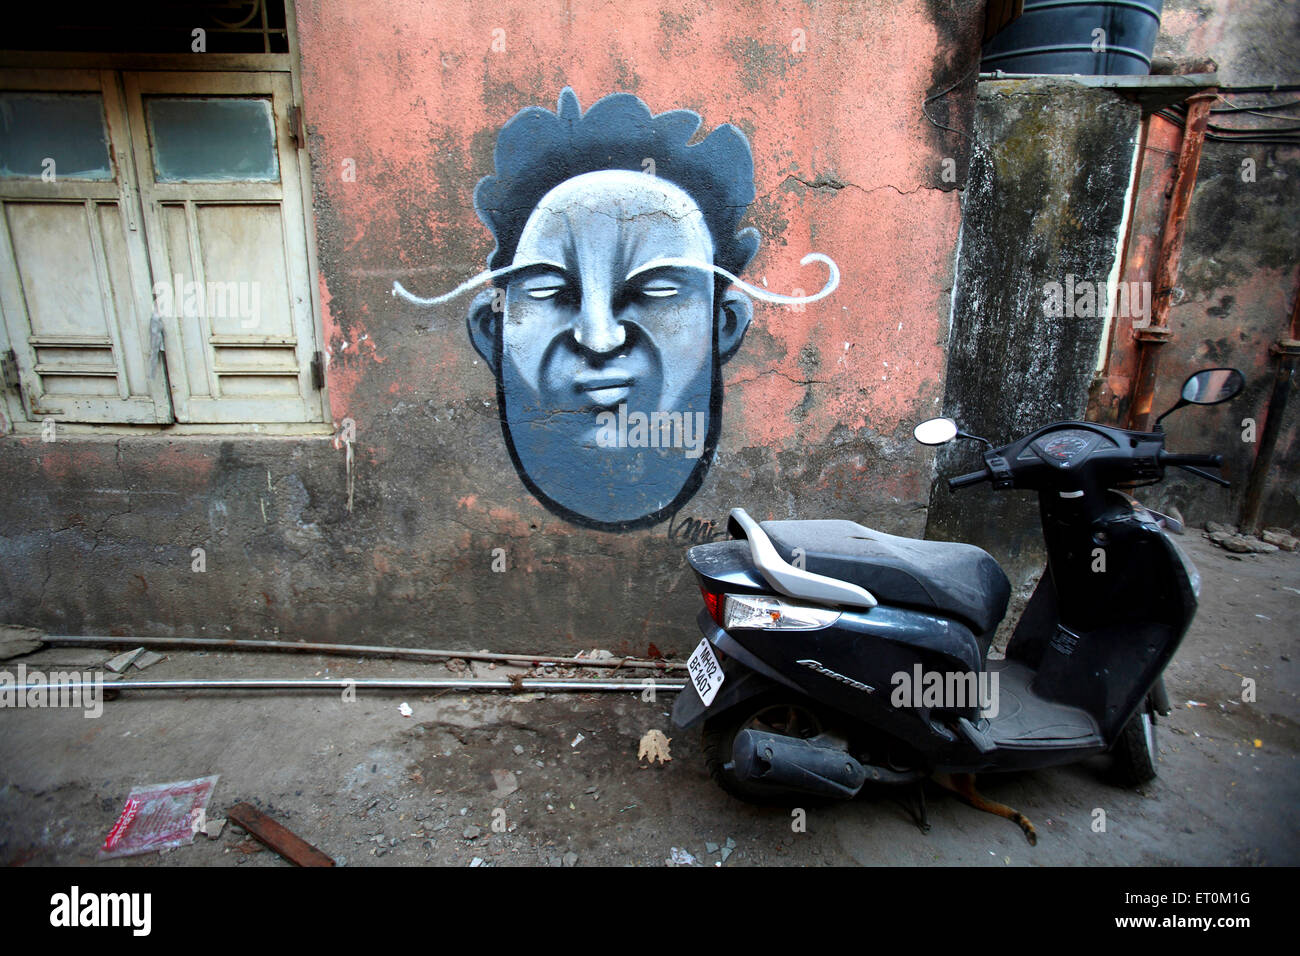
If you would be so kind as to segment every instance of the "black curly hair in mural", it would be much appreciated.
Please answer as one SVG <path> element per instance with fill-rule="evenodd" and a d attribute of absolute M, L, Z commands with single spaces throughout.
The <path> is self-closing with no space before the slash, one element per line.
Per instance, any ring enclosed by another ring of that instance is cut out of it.
<path fill-rule="evenodd" d="M 480 180 L 473 199 L 477 213 L 498 243 L 488 260 L 491 271 L 510 265 L 525 224 L 536 205 L 552 188 L 574 177 L 599 170 L 643 171 L 646 159 L 654 160 L 654 174 L 679 186 L 694 198 L 715 241 L 715 264 L 738 275 L 758 250 L 759 234 L 752 227 L 737 231 L 738 223 L 755 197 L 752 153 L 743 132 L 731 124 L 723 124 L 698 143 L 688 143 L 701 125 L 701 116 L 689 110 L 676 110 L 656 115 L 634 94 L 616 93 L 601 98 L 584 115 L 574 90 L 564 87 L 555 113 L 541 107 L 526 107 L 505 124 L 498 137 L 494 154 L 495 173 Z"/>

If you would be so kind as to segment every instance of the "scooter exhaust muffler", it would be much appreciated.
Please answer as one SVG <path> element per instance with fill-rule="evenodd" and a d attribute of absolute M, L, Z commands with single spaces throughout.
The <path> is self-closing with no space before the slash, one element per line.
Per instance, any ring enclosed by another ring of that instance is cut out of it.
<path fill-rule="evenodd" d="M 735 739 L 732 753 L 734 772 L 738 778 L 776 787 L 804 792 L 811 795 L 848 800 L 855 796 L 865 783 L 868 771 L 845 750 L 820 746 L 809 741 L 745 729 Z"/>

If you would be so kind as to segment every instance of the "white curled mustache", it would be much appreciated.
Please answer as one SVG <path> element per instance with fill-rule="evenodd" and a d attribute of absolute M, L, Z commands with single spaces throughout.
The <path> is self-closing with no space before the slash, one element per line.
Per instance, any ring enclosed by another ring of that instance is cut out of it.
<path fill-rule="evenodd" d="M 766 302 L 785 305 L 801 305 L 818 301 L 832 294 L 839 286 L 840 272 L 835 262 L 827 255 L 820 253 L 809 253 L 800 260 L 801 267 L 817 261 L 823 263 L 828 267 L 828 277 L 822 288 L 814 294 L 798 296 L 781 294 L 749 283 L 716 264 L 687 258 L 663 258 L 654 260 L 637 269 L 633 275 L 655 268 L 676 267 L 701 269 L 723 277 L 755 299 Z M 447 302 L 469 291 L 515 271 L 548 263 L 521 262 L 495 270 L 482 272 L 444 294 L 429 298 L 416 296 L 395 280 L 393 284 L 392 295 L 419 307 L 431 307 Z"/>

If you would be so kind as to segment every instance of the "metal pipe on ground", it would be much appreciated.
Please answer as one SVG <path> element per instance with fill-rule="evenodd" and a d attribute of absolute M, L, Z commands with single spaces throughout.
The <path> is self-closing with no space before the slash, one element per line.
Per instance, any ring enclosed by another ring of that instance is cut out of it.
<path fill-rule="evenodd" d="M 372 678 L 302 679 L 251 678 L 223 679 L 218 678 L 120 681 L 78 681 L 65 683 L 12 686 L 10 690 L 20 692 L 35 689 L 50 691 L 99 689 L 107 693 L 134 690 L 319 690 L 342 691 L 355 689 L 394 690 L 455 690 L 537 692 L 643 692 L 652 685 L 655 692 L 677 693 L 687 686 L 681 681 L 662 681 L 651 678 L 623 681 L 521 679 L 517 681 L 491 680 Z"/>
<path fill-rule="evenodd" d="M 296 652 L 349 656 L 420 660 L 472 660 L 511 664 L 540 664 L 577 667 L 671 670 L 684 669 L 684 663 L 634 658 L 571 658 L 552 656 L 457 651 L 363 645 L 239 639 L 42 635 L 45 643 L 70 646 L 112 647 L 116 646 L 214 650 Z"/>

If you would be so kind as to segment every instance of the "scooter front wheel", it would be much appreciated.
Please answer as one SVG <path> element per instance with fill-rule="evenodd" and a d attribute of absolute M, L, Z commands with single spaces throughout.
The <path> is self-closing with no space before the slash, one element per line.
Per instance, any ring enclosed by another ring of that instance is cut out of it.
<path fill-rule="evenodd" d="M 825 721 L 811 702 L 778 691 L 759 695 L 705 721 L 703 725 L 703 748 L 709 774 L 720 787 L 733 796 L 751 803 L 771 805 L 805 805 L 816 800 L 805 793 L 740 779 L 731 767 L 734 741 L 743 730 L 752 729 L 799 739 L 812 739 L 820 736 L 826 729 Z"/>
<path fill-rule="evenodd" d="M 1131 787 L 1142 785 L 1156 778 L 1158 773 L 1156 764 L 1157 754 L 1155 739 L 1156 727 L 1149 706 L 1144 702 L 1142 709 L 1132 717 L 1122 732 L 1113 750 L 1115 761 L 1115 773 L 1121 785 Z"/>

